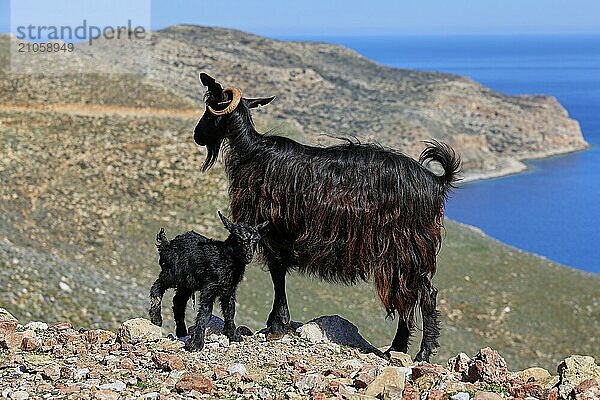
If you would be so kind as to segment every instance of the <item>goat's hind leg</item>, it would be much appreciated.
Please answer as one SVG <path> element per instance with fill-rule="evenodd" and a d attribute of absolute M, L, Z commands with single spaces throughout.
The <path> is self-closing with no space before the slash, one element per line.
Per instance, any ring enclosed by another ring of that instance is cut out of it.
<path fill-rule="evenodd" d="M 158 326 L 162 326 L 162 315 L 161 310 L 162 300 L 164 293 L 166 289 L 163 285 L 161 278 L 159 277 L 154 283 L 151 288 L 150 293 L 150 307 L 148 311 L 150 319 L 153 324 Z"/>
<path fill-rule="evenodd" d="M 185 322 L 185 316 L 187 303 L 193 293 L 187 289 L 177 288 L 175 294 L 173 298 L 173 312 L 176 325 L 176 337 L 181 338 L 189 335 L 187 329 Z"/>
<path fill-rule="evenodd" d="M 194 332 L 191 338 L 186 343 L 185 348 L 189 351 L 200 351 L 204 346 L 206 327 L 211 317 L 213 305 L 215 298 L 214 296 L 208 297 L 203 296 L 201 300 L 198 304 L 198 313 L 196 317 Z"/>
<path fill-rule="evenodd" d="M 415 356 L 415 361 L 424 361 L 429 362 L 430 356 L 439 345 L 438 340 L 440 333 L 439 319 L 440 314 L 436 307 L 437 299 L 436 301 L 438 290 L 430 283 L 428 283 L 428 290 L 424 292 L 420 300 L 420 305 L 423 323 L 423 337 L 422 339 L 419 353 Z"/>
<path fill-rule="evenodd" d="M 398 316 L 398 324 L 396 333 L 394 338 L 390 347 L 384 354 L 388 357 L 390 356 L 390 352 L 393 351 L 407 353 L 410 337 L 411 332 L 409 327 L 406 321 L 400 316 Z"/>

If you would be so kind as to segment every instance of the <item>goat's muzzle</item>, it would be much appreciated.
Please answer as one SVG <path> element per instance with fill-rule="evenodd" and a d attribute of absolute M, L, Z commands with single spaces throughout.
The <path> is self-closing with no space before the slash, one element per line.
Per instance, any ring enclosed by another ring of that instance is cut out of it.
<path fill-rule="evenodd" d="M 232 99 L 229 101 L 219 102 L 218 105 L 221 106 L 228 104 L 227 107 L 221 110 L 216 110 L 209 105 L 207 105 L 207 110 L 212 114 L 216 116 L 222 116 L 230 114 L 236 109 L 240 102 L 242 97 L 242 93 L 240 89 L 235 87 L 231 87 L 223 90 L 223 92 L 230 92 Z"/>

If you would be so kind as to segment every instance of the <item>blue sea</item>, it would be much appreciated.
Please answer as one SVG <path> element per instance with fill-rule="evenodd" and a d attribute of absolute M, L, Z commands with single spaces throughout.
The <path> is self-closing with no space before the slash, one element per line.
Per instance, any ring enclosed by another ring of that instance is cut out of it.
<path fill-rule="evenodd" d="M 527 162 L 529 170 L 521 174 L 466 184 L 454 193 L 447 206 L 447 215 L 453 219 L 476 226 L 500 241 L 582 270 L 600 273 L 600 36 L 416 36 L 388 37 L 316 37 L 300 39 L 331 42 L 346 46 L 379 63 L 395 67 L 446 72 L 467 76 L 499 92 L 507 94 L 543 94 L 555 96 L 568 111 L 571 117 L 579 121 L 585 138 L 593 147 L 589 150 L 571 154 Z"/>

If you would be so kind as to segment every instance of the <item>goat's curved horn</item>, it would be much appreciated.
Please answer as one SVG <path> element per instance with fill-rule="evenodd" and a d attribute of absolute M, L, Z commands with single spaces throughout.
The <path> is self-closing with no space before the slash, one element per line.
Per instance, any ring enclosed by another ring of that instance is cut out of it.
<path fill-rule="evenodd" d="M 213 109 L 210 105 L 207 105 L 207 110 L 212 114 L 216 116 L 221 116 L 226 115 L 232 113 L 236 109 L 240 102 L 242 97 L 242 93 L 240 89 L 235 87 L 231 87 L 223 90 L 223 92 L 230 92 L 232 96 L 232 100 L 229 103 L 227 107 L 222 110 L 217 110 Z M 218 104 L 221 105 L 227 104 L 227 102 L 222 102 Z"/>

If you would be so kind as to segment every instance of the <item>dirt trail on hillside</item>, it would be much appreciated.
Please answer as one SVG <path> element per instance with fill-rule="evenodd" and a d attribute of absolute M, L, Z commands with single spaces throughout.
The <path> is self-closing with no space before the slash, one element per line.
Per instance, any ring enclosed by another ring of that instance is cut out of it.
<path fill-rule="evenodd" d="M 199 118 L 202 113 L 202 109 L 172 109 L 143 107 L 132 107 L 113 105 L 70 104 L 52 104 L 48 105 L 40 104 L 12 104 L 0 103 L 0 112 L 49 112 L 88 116 L 97 116 L 112 115 L 142 117 Z"/>

